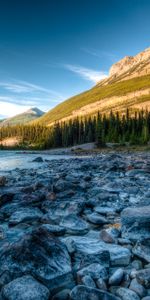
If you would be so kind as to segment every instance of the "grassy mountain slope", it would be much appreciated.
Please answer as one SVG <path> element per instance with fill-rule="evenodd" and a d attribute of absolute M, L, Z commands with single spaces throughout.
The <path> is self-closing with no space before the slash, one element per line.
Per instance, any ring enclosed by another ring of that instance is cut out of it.
<path fill-rule="evenodd" d="M 105 98 L 110 98 L 116 96 L 116 102 L 118 97 L 125 96 L 131 93 L 139 91 L 143 91 L 150 88 L 150 75 L 146 75 L 144 76 L 138 77 L 127 80 L 106 84 L 108 85 L 102 86 L 99 84 L 87 91 L 71 98 L 58 105 L 53 109 L 35 121 L 44 124 L 49 125 L 54 122 L 68 117 L 75 116 L 74 111 L 79 111 L 80 116 L 80 109 L 86 106 L 95 102 L 99 102 L 104 101 Z M 134 106 L 136 101 L 143 103 L 145 101 L 150 100 L 150 96 L 146 96 L 142 95 L 137 100 L 137 96 L 135 96 L 136 100 L 131 102 Z M 113 105 L 115 108 L 115 98 L 113 101 Z M 126 106 L 128 106 L 128 102 L 126 100 Z M 107 111 L 109 110 L 109 106 L 107 106 Z M 120 107 L 121 105 L 124 103 L 120 103 Z M 134 100 L 134 96 L 133 98 L 132 100 Z M 102 111 L 105 112 L 105 110 Z M 87 112 L 90 113 L 90 111 Z M 119 111 L 119 107 L 118 108 Z"/>
<path fill-rule="evenodd" d="M 19 124 L 25 124 L 30 122 L 40 117 L 45 113 L 43 112 L 37 108 L 32 108 L 27 111 L 23 113 L 10 118 L 6 119 L 1 122 L 0 121 L 0 126 L 6 126 L 10 125 L 11 126 Z"/>

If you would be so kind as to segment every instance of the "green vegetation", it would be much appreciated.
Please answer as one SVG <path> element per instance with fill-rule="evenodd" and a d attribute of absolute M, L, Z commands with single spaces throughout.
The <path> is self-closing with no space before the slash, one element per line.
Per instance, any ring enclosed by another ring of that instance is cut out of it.
<path fill-rule="evenodd" d="M 82 144 L 83 143 L 96 142 L 99 148 L 103 146 L 108 142 L 113 143 L 125 144 L 127 142 L 133 145 L 143 145 L 147 144 L 150 139 L 150 112 L 142 110 L 134 113 L 134 117 L 127 108 L 126 114 L 120 116 L 118 112 L 114 114 L 111 110 L 110 115 L 102 115 L 98 112 L 96 116 L 91 117 L 87 117 L 83 119 L 76 118 L 68 122 L 56 123 L 51 127 L 36 125 L 16 126 L 0 128 L 0 142 L 7 138 L 14 137 L 18 137 L 20 141 L 19 148 L 42 149 L 46 149 L 60 147 L 65 147 Z"/>
<path fill-rule="evenodd" d="M 53 109 L 44 115 L 35 122 L 36 123 L 40 122 L 42 124 L 47 125 L 54 122 L 66 117 L 70 115 L 75 110 L 79 109 L 84 106 L 101 100 L 107 97 L 118 96 L 123 96 L 127 94 L 128 93 L 137 91 L 148 88 L 150 87 L 150 75 L 146 75 L 146 76 L 139 77 L 128 80 L 127 80 L 120 82 L 109 84 L 105 86 L 96 85 L 95 87 L 85 92 L 71 98 L 58 105 Z M 112 108 L 108 108 L 109 110 Z"/>

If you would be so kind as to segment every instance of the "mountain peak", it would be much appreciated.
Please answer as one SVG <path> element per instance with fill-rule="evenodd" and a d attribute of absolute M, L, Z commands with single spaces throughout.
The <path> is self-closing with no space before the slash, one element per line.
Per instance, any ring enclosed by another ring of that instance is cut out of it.
<path fill-rule="evenodd" d="M 133 77 L 135 77 L 145 75 L 150 73 L 150 48 L 148 48 L 134 56 L 126 56 L 122 59 L 116 63 L 111 66 L 109 73 L 109 77 L 113 76 L 116 77 L 117 77 L 127 72 L 130 73 L 125 75 L 127 75 L 127 79 L 129 79 L 129 75 Z"/>

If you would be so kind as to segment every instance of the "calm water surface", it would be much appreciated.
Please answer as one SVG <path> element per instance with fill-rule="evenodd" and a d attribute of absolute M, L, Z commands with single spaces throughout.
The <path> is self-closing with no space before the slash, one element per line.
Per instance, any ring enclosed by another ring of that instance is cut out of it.
<path fill-rule="evenodd" d="M 43 160 L 48 159 L 46 160 L 63 159 L 68 159 L 73 157 L 75 156 L 63 155 L 52 155 L 41 153 L 43 154 L 39 153 L 33 152 L 35 153 L 30 152 L 16 151 L 0 151 L 0 172 L 3 172 L 15 169 L 17 168 L 21 169 L 34 168 L 38 168 L 39 165 L 41 165 L 41 163 L 37 163 L 32 162 L 35 158 L 40 156 L 41 158 L 42 156 Z"/>

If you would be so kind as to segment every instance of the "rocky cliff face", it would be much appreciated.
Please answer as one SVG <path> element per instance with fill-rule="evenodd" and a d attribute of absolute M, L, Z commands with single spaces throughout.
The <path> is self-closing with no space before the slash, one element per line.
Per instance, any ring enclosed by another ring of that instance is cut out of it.
<path fill-rule="evenodd" d="M 128 71 L 128 73 L 132 74 L 135 73 L 139 72 L 139 75 L 144 72 L 150 73 L 150 48 L 149 48 L 141 52 L 135 56 L 126 56 L 121 60 L 113 65 L 112 66 L 110 69 L 109 76 L 119 76 Z"/>

